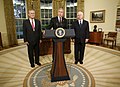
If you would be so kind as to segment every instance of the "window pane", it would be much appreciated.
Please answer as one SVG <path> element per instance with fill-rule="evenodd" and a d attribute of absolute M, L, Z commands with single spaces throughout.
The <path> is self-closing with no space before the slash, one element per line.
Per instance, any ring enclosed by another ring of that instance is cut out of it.
<path fill-rule="evenodd" d="M 23 24 L 23 20 L 26 20 L 24 19 L 16 19 L 16 27 L 17 31 L 16 29 L 17 35 L 17 39 L 19 39 L 23 38 L 23 27 L 22 29 Z"/>
<path fill-rule="evenodd" d="M 26 18 L 26 13 L 25 4 L 25 0 L 13 0 L 14 12 L 15 19 L 16 18 Z"/>
<path fill-rule="evenodd" d="M 41 19 L 42 25 L 42 29 L 46 28 L 48 25 L 52 16 L 52 0 L 40 0 L 41 6 L 40 4 L 41 8 L 40 6 L 41 12 L 41 17 L 42 21 Z"/>
<path fill-rule="evenodd" d="M 66 9 L 66 16 L 68 20 L 68 28 L 71 28 L 72 22 L 76 19 L 77 9 L 77 0 L 66 0 L 66 6 L 67 4 Z"/>
<path fill-rule="evenodd" d="M 26 8 L 25 4 L 25 0 L 13 0 L 14 11 L 14 15 L 16 20 L 16 29 L 17 39 L 19 39 L 23 38 L 23 30 L 22 25 L 23 27 L 23 21 L 26 17 L 26 10 L 25 6 Z"/>

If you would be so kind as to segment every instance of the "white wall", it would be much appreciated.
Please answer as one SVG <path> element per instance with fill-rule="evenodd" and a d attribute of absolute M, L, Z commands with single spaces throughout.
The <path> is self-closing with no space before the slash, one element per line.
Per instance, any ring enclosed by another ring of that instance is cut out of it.
<path fill-rule="evenodd" d="M 2 40 L 3 46 L 8 46 L 8 39 L 7 32 L 5 19 L 4 6 L 4 2 L 3 1 L 5 0 L 0 0 L 0 31 L 2 35 Z"/>
<path fill-rule="evenodd" d="M 120 0 L 85 0 L 84 6 L 86 7 L 84 8 L 85 10 L 84 18 L 88 20 L 89 22 L 90 20 L 90 11 L 91 11 L 105 10 L 105 23 L 90 23 L 90 28 L 92 29 L 90 29 L 92 32 L 93 28 L 93 27 L 95 24 L 99 27 L 97 28 L 101 28 L 105 31 L 115 31 L 116 16 L 118 1 Z"/>

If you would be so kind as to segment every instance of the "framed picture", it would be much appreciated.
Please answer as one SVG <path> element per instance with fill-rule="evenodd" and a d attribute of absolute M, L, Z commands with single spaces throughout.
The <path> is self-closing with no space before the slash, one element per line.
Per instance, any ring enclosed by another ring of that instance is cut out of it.
<path fill-rule="evenodd" d="M 105 10 L 101 10 L 97 11 L 91 11 L 90 14 L 90 22 L 93 23 L 104 23 L 105 21 Z"/>

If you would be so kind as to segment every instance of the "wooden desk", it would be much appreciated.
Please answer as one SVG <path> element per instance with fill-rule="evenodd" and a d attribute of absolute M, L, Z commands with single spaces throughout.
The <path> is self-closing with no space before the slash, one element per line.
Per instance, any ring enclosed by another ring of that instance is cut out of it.
<path fill-rule="evenodd" d="M 103 36 L 104 32 L 90 32 L 90 34 L 89 41 L 87 42 L 91 43 L 100 44 L 98 45 L 102 44 L 103 38 Z"/>
<path fill-rule="evenodd" d="M 53 46 L 53 44 L 52 39 L 45 39 L 45 37 L 42 41 L 42 43 L 40 45 L 40 54 L 41 56 L 44 55 L 52 54 Z M 71 53 L 70 44 L 70 39 L 68 39 L 65 41 L 64 48 L 64 52 L 67 53 Z"/>

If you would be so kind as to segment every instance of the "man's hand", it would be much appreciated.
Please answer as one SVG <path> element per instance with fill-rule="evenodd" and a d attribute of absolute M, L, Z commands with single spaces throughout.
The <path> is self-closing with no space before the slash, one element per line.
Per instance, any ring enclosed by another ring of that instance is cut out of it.
<path fill-rule="evenodd" d="M 43 35 L 45 35 L 45 30 L 43 30 Z"/>
<path fill-rule="evenodd" d="M 44 39 L 45 34 L 45 30 L 42 31 L 43 37 Z"/>
<path fill-rule="evenodd" d="M 86 44 L 87 43 L 89 39 L 85 39 Z"/>
<path fill-rule="evenodd" d="M 40 40 L 40 43 L 42 43 L 42 40 Z"/>
<path fill-rule="evenodd" d="M 27 45 L 29 45 L 29 43 L 27 42 L 24 43 Z"/>

